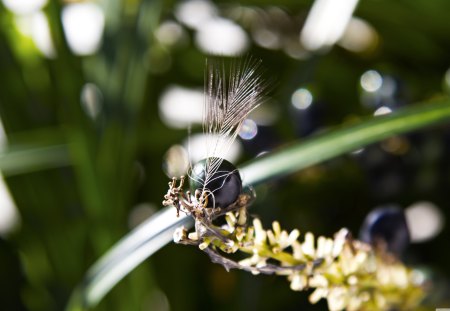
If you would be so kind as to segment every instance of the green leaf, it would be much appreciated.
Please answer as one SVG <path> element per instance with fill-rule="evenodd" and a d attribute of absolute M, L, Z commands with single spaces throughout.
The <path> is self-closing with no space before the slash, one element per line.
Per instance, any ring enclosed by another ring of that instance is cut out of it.
<path fill-rule="evenodd" d="M 302 142 L 298 142 L 253 160 L 240 168 L 244 183 L 254 185 L 275 177 L 287 175 L 307 167 L 346 153 L 351 152 L 370 144 L 398 134 L 402 134 L 411 131 L 433 124 L 449 121 L 450 113 L 450 102 L 448 98 L 430 103 L 422 104 L 390 114 L 371 118 L 351 125 L 344 126 L 339 129 L 333 129 Z"/>
<path fill-rule="evenodd" d="M 62 145 L 42 146 L 26 146 L 18 148 L 12 147 L 0 153 L 0 170 L 4 176 L 8 177 L 9 176 L 36 171 L 60 167 L 69 166 L 70 164 L 70 159 L 67 145 L 60 144 Z"/>
<path fill-rule="evenodd" d="M 245 184 L 252 185 L 278 177 L 287 175 L 307 167 L 357 149 L 386 138 L 450 120 L 450 99 L 446 98 L 435 102 L 415 106 L 384 116 L 375 117 L 353 124 L 344 126 L 338 129 L 333 129 L 302 142 L 296 142 L 290 145 L 253 160 L 240 168 Z M 95 306 L 108 292 L 114 286 L 140 263 L 166 244 L 170 242 L 175 227 L 192 225 L 192 220 L 185 216 L 176 218 L 175 208 L 166 208 L 127 235 L 120 241 L 89 270 L 82 284 L 74 292 L 66 310 L 84 310 Z"/>

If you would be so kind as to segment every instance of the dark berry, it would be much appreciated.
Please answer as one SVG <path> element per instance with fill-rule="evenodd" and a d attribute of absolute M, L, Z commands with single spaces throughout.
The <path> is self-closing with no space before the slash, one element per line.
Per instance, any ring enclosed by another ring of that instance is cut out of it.
<path fill-rule="evenodd" d="M 365 242 L 376 246 L 378 243 L 382 243 L 386 245 L 388 251 L 398 256 L 400 256 L 409 244 L 410 240 L 409 231 L 404 213 L 402 209 L 393 205 L 389 205 L 381 207 L 375 209 L 368 214 L 362 226 L 360 233 L 360 239 Z"/>
<path fill-rule="evenodd" d="M 239 172 L 235 166 L 226 160 L 223 160 L 216 172 L 210 177 L 208 179 L 205 189 L 206 189 L 213 193 L 208 195 L 208 200 L 207 207 L 226 207 L 235 202 L 242 191 L 242 181 Z M 205 159 L 195 164 L 191 171 L 190 186 L 191 192 L 194 193 L 196 189 L 202 190 L 204 186 L 206 171 L 207 160 Z"/>

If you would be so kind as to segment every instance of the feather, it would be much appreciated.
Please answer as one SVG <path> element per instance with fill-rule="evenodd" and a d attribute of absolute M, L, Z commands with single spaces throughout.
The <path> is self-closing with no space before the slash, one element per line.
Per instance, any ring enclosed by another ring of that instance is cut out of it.
<path fill-rule="evenodd" d="M 266 85 L 261 76 L 261 61 L 250 57 L 244 59 L 233 61 L 228 72 L 225 68 L 225 64 L 216 60 L 207 60 L 205 75 L 205 93 L 203 119 L 203 131 L 206 136 L 207 152 L 206 175 L 203 185 L 207 184 L 217 171 L 223 161 L 222 157 L 213 156 L 218 155 L 226 154 L 239 133 L 243 123 L 250 113 L 262 103 L 264 92 Z"/>

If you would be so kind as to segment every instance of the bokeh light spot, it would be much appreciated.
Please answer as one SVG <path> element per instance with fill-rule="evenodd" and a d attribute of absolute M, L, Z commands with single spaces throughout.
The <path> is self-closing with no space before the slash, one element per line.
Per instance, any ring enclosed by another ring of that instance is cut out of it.
<path fill-rule="evenodd" d="M 343 0 L 339 1 L 333 0 L 315 0 L 311 9 L 306 19 L 304 26 L 300 35 L 300 41 L 307 50 L 314 51 L 325 49 L 331 46 L 340 39 L 344 32 L 358 2 L 358 0 Z"/>
<path fill-rule="evenodd" d="M 421 201 L 414 204 L 410 206 L 405 210 L 406 216 L 412 242 L 423 242 L 431 239 L 438 235 L 442 229 L 444 225 L 444 216 L 437 206 L 430 202 L 425 201 Z"/>
<path fill-rule="evenodd" d="M 360 81 L 361 86 L 365 91 L 370 92 L 375 92 L 379 90 L 381 88 L 383 81 L 382 77 L 379 72 L 378 72 L 374 70 L 370 70 L 368 71 L 367 71 L 361 76 Z"/>
<path fill-rule="evenodd" d="M 52 41 L 51 36 L 49 24 L 47 18 L 43 12 L 40 11 L 32 15 L 32 28 L 31 32 L 32 36 L 34 42 L 38 48 L 45 56 L 49 58 L 53 58 L 57 55 Z"/>
<path fill-rule="evenodd" d="M 163 92 L 159 102 L 159 110 L 161 119 L 165 122 L 166 125 L 175 128 L 185 128 L 193 123 L 201 123 L 203 119 L 203 112 L 204 96 L 202 91 L 190 89 L 178 86 L 171 86 Z"/>
<path fill-rule="evenodd" d="M 2 0 L 2 1 L 6 8 L 7 8 L 14 13 L 20 15 L 24 15 L 33 13 L 39 10 L 45 6 L 47 4 L 48 0 Z"/>
<path fill-rule="evenodd" d="M 11 196 L 4 181 L 2 173 L 0 171 L 0 236 L 4 236 L 9 234 L 17 228 L 20 222 L 19 213 Z M 0 152 L 7 148 L 7 139 L 1 119 L 0 120 Z"/>
<path fill-rule="evenodd" d="M 300 88 L 294 92 L 291 98 L 292 105 L 296 108 L 302 110 L 306 109 L 311 105 L 313 101 L 313 97 L 310 91 L 304 88 Z"/>
<path fill-rule="evenodd" d="M 377 46 L 378 42 L 378 35 L 374 28 L 366 21 L 356 17 L 352 17 L 349 22 L 345 31 L 338 44 L 350 51 L 358 53 L 373 50 Z"/>
<path fill-rule="evenodd" d="M 204 27 L 204 23 L 217 15 L 217 9 L 213 3 L 209 1 L 201 0 L 191 0 L 189 1 L 183 1 L 176 7 L 175 14 L 178 20 L 187 26 L 192 28 L 197 29 Z"/>
<path fill-rule="evenodd" d="M 242 27 L 230 20 L 222 18 L 216 18 L 208 21 L 199 29 L 196 35 L 196 43 L 201 50 L 207 53 L 218 55 L 233 56 L 241 54 L 248 48 L 249 42 L 248 36 Z"/>
<path fill-rule="evenodd" d="M 183 29 L 181 25 L 173 21 L 165 21 L 156 29 L 155 34 L 155 35 L 159 42 L 165 45 L 174 45 L 181 41 L 185 34 Z"/>
<path fill-rule="evenodd" d="M 388 114 L 392 112 L 392 109 L 388 107 L 384 106 L 379 107 L 374 113 L 374 117 L 375 116 L 385 115 Z"/>
<path fill-rule="evenodd" d="M 81 102 L 83 109 L 87 115 L 93 119 L 96 119 L 102 108 L 102 104 L 103 98 L 102 93 L 96 85 L 92 83 L 86 83 L 83 87 L 81 93 Z"/>
<path fill-rule="evenodd" d="M 179 177 L 186 174 L 189 168 L 189 157 L 186 148 L 180 145 L 174 145 L 169 148 L 164 157 L 163 169 L 166 175 L 170 178 L 175 177 Z"/>
<path fill-rule="evenodd" d="M 235 140 L 226 150 L 220 150 L 213 147 L 218 146 L 223 146 L 227 145 L 222 141 L 226 138 L 213 135 L 198 134 L 194 134 L 184 141 L 183 145 L 188 151 L 189 157 L 191 163 L 196 163 L 201 160 L 207 157 L 212 157 L 212 156 L 224 158 L 234 164 L 242 152 L 242 148 L 241 144 L 239 140 Z"/>
<path fill-rule="evenodd" d="M 45 14 L 41 11 L 37 11 L 27 15 L 21 15 L 15 16 L 14 20 L 18 30 L 25 36 L 32 38 L 33 42 L 42 54 L 49 58 L 53 58 L 57 55 L 52 41 L 48 20 Z"/>
<path fill-rule="evenodd" d="M 94 3 L 72 3 L 74 4 L 69 4 L 64 7 L 62 13 L 62 21 L 69 46 L 74 53 L 78 55 L 89 55 L 95 53 L 100 46 L 104 25 L 104 14 L 100 7 Z"/>
<path fill-rule="evenodd" d="M 270 30 L 262 28 L 257 28 L 253 33 L 253 38 L 256 43 L 261 46 L 268 49 L 278 49 L 280 46 L 280 35 Z"/>
<path fill-rule="evenodd" d="M 254 138 L 257 134 L 258 132 L 258 128 L 256 122 L 251 119 L 248 119 L 244 120 L 241 130 L 240 129 L 239 135 L 242 139 L 246 140 L 250 140 Z"/>
<path fill-rule="evenodd" d="M 18 226 L 20 222 L 18 210 L 17 209 L 4 181 L 2 174 L 0 172 L 0 236 L 4 236 L 14 231 Z"/>

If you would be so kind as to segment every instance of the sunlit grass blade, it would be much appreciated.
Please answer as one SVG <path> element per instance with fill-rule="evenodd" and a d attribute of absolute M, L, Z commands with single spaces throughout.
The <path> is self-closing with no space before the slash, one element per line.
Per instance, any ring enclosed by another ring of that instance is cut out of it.
<path fill-rule="evenodd" d="M 450 99 L 445 99 L 424 104 L 418 104 L 412 107 L 387 115 L 375 117 L 336 129 L 331 129 L 326 132 L 299 143 L 293 144 L 255 159 L 240 168 L 244 183 L 253 185 L 278 176 L 284 176 L 342 154 L 348 153 L 375 142 L 380 141 L 394 135 L 401 134 L 434 124 L 450 120 Z"/>
<path fill-rule="evenodd" d="M 258 158 L 240 167 L 244 183 L 248 185 L 254 185 L 277 177 L 284 176 L 304 168 L 349 152 L 386 138 L 450 120 L 450 99 L 445 99 L 435 102 L 416 106 L 385 116 L 372 118 L 337 129 L 332 130 L 302 142 L 298 142 Z M 83 282 L 73 293 L 68 310 L 85 310 L 97 304 L 107 292 L 136 266 L 170 241 L 175 228 L 182 225 L 187 226 L 191 223 L 187 217 L 176 218 L 174 209 L 166 208 L 137 228 L 120 241 L 90 269 Z"/>
<path fill-rule="evenodd" d="M 174 230 L 182 225 L 187 226 L 193 225 L 191 219 L 186 216 L 176 217 L 175 209 L 164 209 L 139 226 L 118 242 L 114 248 L 113 248 L 101 258 L 97 262 L 87 273 L 84 282 L 77 287 L 73 293 L 68 305 L 67 310 L 86 310 L 96 305 L 111 289 L 116 284 L 129 273 L 138 265 L 154 253 L 172 240 Z"/>

